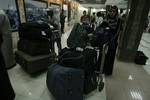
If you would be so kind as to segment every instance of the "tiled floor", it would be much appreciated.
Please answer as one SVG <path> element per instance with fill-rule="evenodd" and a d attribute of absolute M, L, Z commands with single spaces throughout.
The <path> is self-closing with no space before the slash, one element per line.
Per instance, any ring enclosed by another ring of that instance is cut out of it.
<path fill-rule="evenodd" d="M 22 69 L 18 64 L 17 66 L 12 69 L 8 71 L 10 78 L 11 82 L 16 93 L 16 97 L 15 100 L 54 100 L 48 90 L 46 84 L 46 72 L 44 72 L 37 76 L 33 76 L 35 77 L 29 75 L 25 72 Z M 86 96 L 85 95 L 85 100 L 106 100 L 105 87 L 104 90 L 102 92 L 98 92 L 97 90 L 94 91 L 90 94 Z M 71 30 L 69 30 L 69 31 L 65 33 L 62 37 L 62 46 L 65 47 L 67 46 L 66 41 L 69 34 Z M 16 47 L 16 44 L 13 45 Z M 14 37 L 17 39 L 15 35 Z M 13 42 L 16 43 L 16 42 L 17 41 Z M 57 47 L 56 50 L 57 52 Z"/>
<path fill-rule="evenodd" d="M 143 66 L 137 65 L 133 63 L 127 63 L 121 62 L 116 60 L 115 64 L 114 71 L 113 75 L 110 77 L 106 77 L 106 88 L 107 100 L 150 100 L 150 85 L 149 87 L 150 79 L 150 59 L 147 61 L 147 65 Z M 141 43 L 139 47 L 139 50 L 143 51 L 146 55 L 150 58 L 150 34 L 146 33 L 144 33 L 142 38 Z"/>

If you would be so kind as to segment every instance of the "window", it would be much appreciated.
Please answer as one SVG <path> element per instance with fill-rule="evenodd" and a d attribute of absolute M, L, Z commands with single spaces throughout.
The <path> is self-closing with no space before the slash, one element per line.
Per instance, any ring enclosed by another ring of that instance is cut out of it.
<path fill-rule="evenodd" d="M 7 15 L 9 19 L 12 32 L 13 31 L 14 31 L 18 30 L 19 24 L 19 16 L 17 10 L 16 4 L 15 0 L 1 0 L 0 2 L 0 6 L 2 10 L 3 9 Z"/>
<path fill-rule="evenodd" d="M 47 18 L 47 13 L 46 9 L 48 5 L 46 4 L 48 3 L 43 1 L 39 2 L 41 1 L 28 0 L 24 0 L 25 4 L 25 6 L 26 18 L 28 22 L 40 20 L 47 20 L 48 16 Z"/>

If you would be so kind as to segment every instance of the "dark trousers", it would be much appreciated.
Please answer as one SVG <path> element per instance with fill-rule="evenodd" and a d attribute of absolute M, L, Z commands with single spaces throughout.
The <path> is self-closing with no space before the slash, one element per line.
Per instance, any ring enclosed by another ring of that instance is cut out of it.
<path fill-rule="evenodd" d="M 4 60 L 2 54 L 0 50 L 0 65 L 1 63 L 0 68 L 0 91 L 1 95 L 0 93 L 0 99 L 5 100 L 14 100 L 15 96 L 15 94 L 10 82 L 8 74 L 6 69 L 5 66 Z"/>
<path fill-rule="evenodd" d="M 104 66 L 104 73 L 107 75 L 112 75 L 113 71 L 114 64 L 116 52 L 116 48 L 115 50 L 108 50 L 108 54 L 107 52 Z"/>
<path fill-rule="evenodd" d="M 115 39 L 115 44 L 113 48 L 109 47 L 108 51 L 106 55 L 104 67 L 104 73 L 107 75 L 112 75 L 113 71 L 113 70 L 115 59 L 117 47 L 118 46 L 117 39 Z"/>
<path fill-rule="evenodd" d="M 115 59 L 117 46 L 117 43 L 116 43 L 114 48 L 113 49 L 109 47 L 107 54 L 105 56 L 104 67 L 103 65 L 104 69 L 103 67 L 103 73 L 106 75 L 112 75 L 114 66 Z M 97 70 L 99 71 L 101 66 L 99 65 L 101 65 L 102 55 L 102 48 L 100 48 L 100 50 L 97 64 Z"/>
<path fill-rule="evenodd" d="M 64 33 L 64 29 L 65 23 L 61 23 L 61 33 Z"/>

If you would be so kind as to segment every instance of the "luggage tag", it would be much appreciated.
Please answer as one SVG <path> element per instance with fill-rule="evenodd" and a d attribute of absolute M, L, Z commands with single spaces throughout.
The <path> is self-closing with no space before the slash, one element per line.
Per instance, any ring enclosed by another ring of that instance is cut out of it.
<path fill-rule="evenodd" d="M 78 47 L 77 46 L 76 51 L 78 51 L 82 52 L 83 50 L 83 48 Z"/>
<path fill-rule="evenodd" d="M 54 29 L 54 26 L 50 25 L 49 23 L 48 26 L 52 29 Z"/>
<path fill-rule="evenodd" d="M 46 36 L 46 33 L 43 31 L 41 31 L 41 35 Z"/>
<path fill-rule="evenodd" d="M 85 49 L 95 49 L 91 46 L 86 46 Z"/>

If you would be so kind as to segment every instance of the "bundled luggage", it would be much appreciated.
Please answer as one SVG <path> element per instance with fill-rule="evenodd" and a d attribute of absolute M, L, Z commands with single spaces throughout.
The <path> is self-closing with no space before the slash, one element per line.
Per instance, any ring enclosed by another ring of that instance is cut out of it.
<path fill-rule="evenodd" d="M 33 74 L 39 72 L 48 68 L 48 66 L 49 66 L 54 63 L 55 63 L 55 55 L 51 53 L 52 54 L 43 55 L 35 56 L 31 56 L 21 51 L 16 51 L 15 53 L 16 61 L 24 70 L 30 74 Z"/>
<path fill-rule="evenodd" d="M 68 36 L 67 43 L 68 47 L 73 48 L 79 47 L 84 48 L 85 48 L 85 47 L 87 44 L 87 40 L 88 36 L 87 38 L 87 32 L 83 26 L 78 23 L 76 23 L 73 28 L 71 32 L 69 38 Z"/>
<path fill-rule="evenodd" d="M 15 54 L 16 56 L 16 60 L 18 64 L 20 64 L 23 69 L 30 74 L 35 74 L 33 73 L 39 72 L 46 69 L 52 64 L 56 62 L 56 54 L 53 52 L 52 51 L 51 38 L 53 30 L 52 28 L 51 30 L 51 26 L 46 23 L 42 22 L 28 22 L 26 23 L 22 23 L 19 28 L 19 34 L 20 40 L 19 38 L 17 49 L 18 47 L 18 52 L 17 50 Z"/>
<path fill-rule="evenodd" d="M 81 69 L 83 69 L 84 65 L 84 57 L 79 50 L 77 53 L 75 50 L 67 49 L 69 48 L 65 48 L 63 49 L 62 49 L 58 56 L 58 64 L 62 65 L 63 66 L 74 68 Z"/>
<path fill-rule="evenodd" d="M 57 64 L 53 64 L 55 65 L 50 66 L 47 74 L 47 86 L 49 90 L 50 90 L 52 94 L 55 98 L 57 100 L 83 100 L 83 93 L 84 77 L 84 71 L 79 69 L 64 67 Z"/>
<path fill-rule="evenodd" d="M 58 60 L 57 64 L 50 66 L 48 70 L 47 77 L 47 86 L 49 90 L 52 94 L 56 100 L 83 100 L 83 96 L 84 94 L 88 94 L 90 93 L 99 87 L 99 91 L 101 91 L 103 89 L 104 85 L 102 73 L 102 71 L 96 73 L 98 58 L 98 53 L 97 49 L 94 48 L 89 45 L 91 43 L 88 43 L 88 34 L 86 30 L 81 24 L 77 23 L 78 24 L 75 24 L 68 39 L 67 40 L 67 44 L 69 48 L 65 48 L 60 51 L 58 56 Z M 77 86 L 71 87 L 75 84 L 72 83 L 73 81 L 74 76 L 76 76 L 76 79 L 74 79 L 74 82 L 76 85 Z M 72 95 L 65 91 L 69 89 L 67 88 L 70 88 L 69 91 L 71 90 Z M 103 65 L 104 63 L 102 63 L 100 70 L 103 70 Z M 67 80 L 69 76 L 71 76 L 72 75 L 69 80 Z M 82 79 L 81 76 L 85 76 Z M 80 84 L 79 87 L 77 84 Z M 80 71 L 80 76 L 79 74 Z M 80 86 L 80 91 L 79 89 Z M 103 61 L 104 62 L 104 58 Z M 82 92 L 81 90 L 82 88 Z"/>
<path fill-rule="evenodd" d="M 22 51 L 32 56 L 41 55 L 50 54 L 50 47 L 51 49 L 50 42 L 47 40 L 40 41 L 32 40 L 20 39 L 18 42 L 17 49 L 18 47 L 18 50 Z"/>
<path fill-rule="evenodd" d="M 19 29 L 19 37 L 24 39 L 33 40 L 40 40 L 38 41 L 43 40 L 44 40 L 51 37 L 52 31 L 52 30 L 49 25 L 43 22 L 44 23 L 34 22 L 26 22 L 28 23 L 24 23 L 20 24 Z"/>

